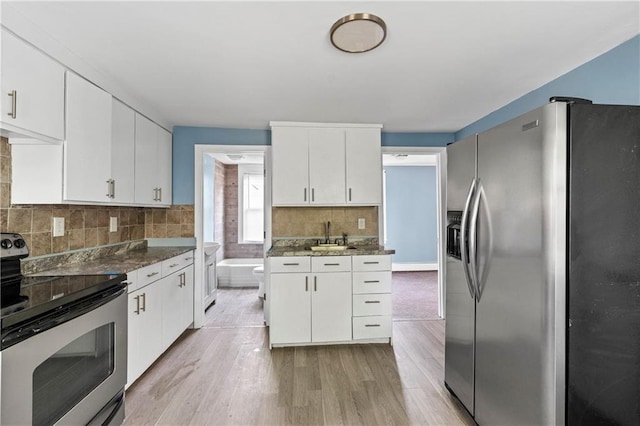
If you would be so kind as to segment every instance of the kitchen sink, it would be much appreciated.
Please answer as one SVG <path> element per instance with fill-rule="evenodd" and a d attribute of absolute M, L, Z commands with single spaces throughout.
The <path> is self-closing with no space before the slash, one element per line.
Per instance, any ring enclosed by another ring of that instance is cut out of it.
<path fill-rule="evenodd" d="M 355 249 L 355 247 L 353 246 L 342 246 L 330 244 L 320 244 L 322 245 L 314 246 L 310 247 L 309 249 L 313 251 L 342 251 L 346 250 Z"/>

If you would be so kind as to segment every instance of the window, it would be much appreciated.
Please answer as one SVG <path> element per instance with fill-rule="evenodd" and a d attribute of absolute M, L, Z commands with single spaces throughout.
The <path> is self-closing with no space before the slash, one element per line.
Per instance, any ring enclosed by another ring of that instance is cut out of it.
<path fill-rule="evenodd" d="M 262 243 L 264 240 L 264 178 L 263 165 L 238 165 L 238 243 Z"/>

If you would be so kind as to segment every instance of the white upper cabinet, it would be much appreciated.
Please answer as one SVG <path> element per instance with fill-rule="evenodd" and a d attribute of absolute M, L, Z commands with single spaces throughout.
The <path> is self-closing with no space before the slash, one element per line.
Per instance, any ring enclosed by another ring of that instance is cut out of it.
<path fill-rule="evenodd" d="M 159 206 L 167 206 L 171 205 L 172 147 L 171 134 L 160 127 L 145 117 L 136 113 L 135 118 L 135 204 Z"/>
<path fill-rule="evenodd" d="M 345 135 L 343 129 L 331 128 L 309 128 L 309 154 L 308 158 L 309 164 L 309 186 L 311 193 L 310 204 L 329 205 L 343 204 L 345 199 Z"/>
<path fill-rule="evenodd" d="M 375 205 L 381 204 L 382 195 L 382 177 L 380 125 L 333 125 L 313 123 L 288 123 L 272 122 L 272 193 L 274 206 L 296 206 Z"/>
<path fill-rule="evenodd" d="M 114 98 L 112 100 L 112 121 L 111 144 L 111 202 L 116 203 L 132 204 L 134 201 L 134 179 L 135 175 L 134 171 L 135 163 L 134 159 L 135 151 L 135 111 Z"/>
<path fill-rule="evenodd" d="M 60 141 L 64 140 L 64 85 L 65 71 L 64 67 L 52 59 L 7 31 L 2 29 L 1 36 L 2 40 L 1 47 L 1 109 L 0 124 L 2 136 L 15 137 L 29 137 L 49 142 Z"/>
<path fill-rule="evenodd" d="M 273 127 L 272 132 L 272 204 L 282 206 L 308 204 L 310 199 L 309 182 L 309 166 L 308 157 L 309 153 L 308 136 L 308 129 L 301 127 Z"/>
<path fill-rule="evenodd" d="M 84 79 L 71 72 L 67 72 L 66 97 L 66 137 L 64 149 L 64 172 L 63 197 L 65 201 L 90 202 L 109 202 L 111 198 L 111 130 L 112 99 L 111 95 Z"/>
<path fill-rule="evenodd" d="M 347 204 L 369 205 L 382 203 L 382 168 L 381 135 L 380 129 L 372 128 L 353 128 L 346 130 L 346 188 L 347 192 L 346 197 Z"/>

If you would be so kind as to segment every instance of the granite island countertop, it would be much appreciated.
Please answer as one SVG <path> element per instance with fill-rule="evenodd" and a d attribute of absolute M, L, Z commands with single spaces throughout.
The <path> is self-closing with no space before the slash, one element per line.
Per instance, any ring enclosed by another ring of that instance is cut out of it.
<path fill-rule="evenodd" d="M 39 259 L 40 263 L 48 261 L 49 265 L 40 265 L 32 271 L 22 271 L 29 275 L 36 276 L 59 275 L 92 275 L 126 273 L 173 257 L 194 250 L 196 246 L 155 246 L 149 247 L 145 245 L 127 250 L 121 250 L 111 253 L 92 254 L 88 252 L 78 252 L 74 258 L 63 258 Z"/>

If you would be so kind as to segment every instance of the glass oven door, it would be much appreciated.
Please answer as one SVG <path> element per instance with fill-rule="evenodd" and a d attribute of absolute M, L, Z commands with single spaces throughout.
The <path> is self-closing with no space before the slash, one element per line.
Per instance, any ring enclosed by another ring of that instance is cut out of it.
<path fill-rule="evenodd" d="M 122 391 L 126 382 L 127 324 L 127 296 L 125 292 L 113 300 L 76 318 L 42 332 L 1 351 L 1 424 L 21 424 L 48 425 L 56 423 L 67 424 L 87 424 Z"/>

